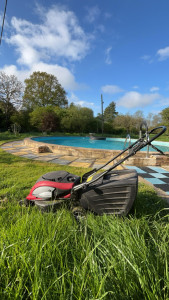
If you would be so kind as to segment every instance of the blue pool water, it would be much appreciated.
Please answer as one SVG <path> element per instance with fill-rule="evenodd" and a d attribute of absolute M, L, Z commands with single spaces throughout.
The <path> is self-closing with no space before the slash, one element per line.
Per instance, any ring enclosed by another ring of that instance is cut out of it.
<path fill-rule="evenodd" d="M 59 137 L 41 137 L 31 138 L 34 140 L 40 142 L 44 142 L 44 143 L 60 145 L 76 147 L 91 148 L 97 149 L 118 150 L 123 150 L 124 148 L 124 143 L 125 139 L 119 138 L 106 138 L 106 140 L 92 140 L 88 137 L 70 137 L 63 136 Z M 164 152 L 168 152 L 169 150 L 169 143 L 165 142 L 153 142 L 153 146 L 154 145 Z M 150 151 L 156 151 L 151 147 L 150 147 Z M 146 151 L 146 147 L 141 150 L 142 151 Z M 137 140 L 131 140 L 132 143 L 136 141 Z M 128 143 L 127 142 L 126 147 L 128 147 Z"/>

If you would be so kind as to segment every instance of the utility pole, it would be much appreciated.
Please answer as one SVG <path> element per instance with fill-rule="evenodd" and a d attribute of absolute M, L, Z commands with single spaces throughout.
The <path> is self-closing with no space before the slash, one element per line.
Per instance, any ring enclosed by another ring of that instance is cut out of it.
<path fill-rule="evenodd" d="M 103 106 L 104 102 L 103 101 L 103 97 L 101 93 L 101 107 L 102 121 L 102 134 L 103 136 L 104 126 L 104 121 L 103 110 Z"/>
<path fill-rule="evenodd" d="M 6 12 L 7 4 L 7 0 L 5 1 L 5 5 L 3 17 L 2 25 L 0 37 L 0 44 L 1 46 L 3 32 L 4 25 Z"/>

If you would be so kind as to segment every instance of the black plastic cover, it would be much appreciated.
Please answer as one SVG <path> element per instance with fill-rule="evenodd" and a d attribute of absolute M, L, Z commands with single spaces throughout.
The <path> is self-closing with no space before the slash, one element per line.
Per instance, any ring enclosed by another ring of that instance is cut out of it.
<path fill-rule="evenodd" d="M 52 171 L 54 172 L 49 172 L 41 176 L 37 181 L 37 182 L 42 181 L 50 181 L 63 183 L 67 183 L 74 182 L 74 185 L 78 184 L 79 182 L 80 184 L 80 177 L 78 176 L 65 171 Z"/>
<path fill-rule="evenodd" d="M 136 170 L 128 170 L 119 170 L 111 171 L 103 177 L 99 179 L 82 191 L 81 197 L 80 199 L 80 203 L 83 208 L 88 209 L 100 215 L 104 214 L 127 215 L 129 211 L 130 211 L 132 207 L 137 194 L 138 186 L 138 176 Z M 94 178 L 99 175 L 96 175 L 92 178 Z"/>

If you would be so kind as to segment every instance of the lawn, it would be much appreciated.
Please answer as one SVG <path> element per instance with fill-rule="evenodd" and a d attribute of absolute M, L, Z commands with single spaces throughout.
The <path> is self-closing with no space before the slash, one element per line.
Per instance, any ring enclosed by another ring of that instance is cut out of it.
<path fill-rule="evenodd" d="M 139 183 L 138 195 L 132 211 L 128 217 L 122 218 L 105 215 L 101 217 L 88 213 L 85 220 L 78 224 L 66 206 L 55 213 L 40 213 L 37 208 L 27 208 L 19 206 L 18 201 L 26 196 L 37 179 L 43 174 L 50 171 L 63 169 L 63 166 L 52 164 L 32 161 L 9 154 L 0 149 L 0 199 L 1 203 L 0 214 L 0 232 L 1 236 L 0 243 L 0 299 L 52 299 L 75 300 L 88 299 L 92 300 L 101 299 L 169 299 L 169 273 L 168 269 L 169 251 L 169 212 L 162 199 L 158 197 L 154 190 L 149 186 Z M 87 169 L 64 167 L 65 170 L 81 176 Z M 0 136 L 2 144 L 2 137 L 5 141 L 5 136 Z"/>

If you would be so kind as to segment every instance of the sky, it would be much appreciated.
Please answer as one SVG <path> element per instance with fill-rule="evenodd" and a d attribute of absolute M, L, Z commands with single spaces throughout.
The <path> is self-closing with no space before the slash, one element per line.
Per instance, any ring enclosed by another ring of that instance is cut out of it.
<path fill-rule="evenodd" d="M 14 74 L 22 82 L 35 71 L 43 71 L 55 75 L 66 91 L 69 103 L 74 102 L 75 104 L 91 108 L 96 116 L 101 112 L 101 93 L 103 96 L 104 110 L 113 100 L 116 104 L 116 111 L 121 114 L 133 114 L 139 110 L 143 111 L 145 118 L 151 113 L 157 114 L 169 105 L 169 0 L 85 0 L 64 0 L 60 1 L 48 0 L 27 1 L 19 0 L 8 1 L 2 42 L 0 48 L 0 70 L 10 75 Z M 0 3 L 0 27 L 2 22 L 5 0 Z"/>

